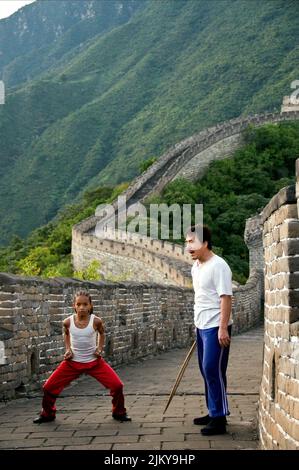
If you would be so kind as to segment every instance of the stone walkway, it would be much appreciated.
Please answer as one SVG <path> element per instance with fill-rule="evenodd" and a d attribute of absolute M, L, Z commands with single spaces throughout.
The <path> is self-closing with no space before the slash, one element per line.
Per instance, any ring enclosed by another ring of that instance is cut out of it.
<path fill-rule="evenodd" d="M 120 450 L 138 449 L 153 450 L 237 449 L 258 449 L 258 441 L 256 424 L 257 406 L 262 369 L 263 330 L 259 328 L 239 336 L 233 337 L 228 372 L 228 386 L 229 402 L 231 414 L 228 419 L 227 435 L 205 437 L 200 434 L 200 427 L 193 425 L 193 417 L 206 413 L 205 402 L 203 394 L 203 383 L 198 371 L 196 352 L 192 357 L 179 388 L 165 415 L 163 411 L 178 371 L 187 351 L 178 349 L 116 369 L 125 384 L 126 404 L 128 412 L 132 418 L 132 423 L 118 423 L 111 418 L 110 396 L 106 392 L 93 378 L 85 377 L 65 390 L 57 402 L 57 419 L 53 422 L 35 426 L 31 420 L 40 412 L 41 396 L 11 401 L 7 404 L 0 404 L 0 449 L 71 449 Z"/>

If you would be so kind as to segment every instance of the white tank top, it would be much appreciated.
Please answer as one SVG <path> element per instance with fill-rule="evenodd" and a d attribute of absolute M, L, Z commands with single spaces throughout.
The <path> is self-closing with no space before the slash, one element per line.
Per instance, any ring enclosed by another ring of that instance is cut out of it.
<path fill-rule="evenodd" d="M 97 332 L 94 330 L 93 323 L 95 315 L 91 313 L 90 318 L 88 325 L 84 328 L 80 328 L 76 327 L 74 320 L 74 314 L 70 318 L 70 330 L 71 348 L 73 352 L 72 360 L 76 362 L 84 363 L 93 361 L 97 359 L 94 355 L 96 348 L 96 342 Z"/>

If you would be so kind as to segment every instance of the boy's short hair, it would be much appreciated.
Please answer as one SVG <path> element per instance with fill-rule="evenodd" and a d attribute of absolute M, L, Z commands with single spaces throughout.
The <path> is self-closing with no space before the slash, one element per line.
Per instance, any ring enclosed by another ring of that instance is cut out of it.
<path fill-rule="evenodd" d="M 207 246 L 210 251 L 212 248 L 212 239 L 211 241 L 212 236 L 210 228 L 206 225 L 202 225 L 198 224 L 197 225 L 193 225 L 189 227 L 186 234 L 189 235 L 195 235 L 199 241 L 203 243 L 204 242 L 206 241 L 208 243 Z"/>

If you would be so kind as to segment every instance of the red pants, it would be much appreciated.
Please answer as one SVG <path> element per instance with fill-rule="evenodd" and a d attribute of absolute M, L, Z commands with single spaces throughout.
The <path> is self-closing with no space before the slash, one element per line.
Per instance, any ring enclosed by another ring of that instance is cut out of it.
<path fill-rule="evenodd" d="M 110 394 L 112 397 L 112 413 L 118 415 L 122 415 L 126 413 L 126 409 L 124 405 L 123 384 L 114 370 L 105 362 L 103 358 L 99 358 L 91 362 L 85 363 L 81 363 L 70 360 L 66 360 L 62 361 L 55 371 L 51 375 L 45 383 L 43 387 L 44 394 L 43 398 L 41 415 L 49 417 L 50 416 L 55 416 L 56 412 L 56 408 L 55 403 L 57 398 L 64 388 L 83 373 L 87 374 L 95 378 L 105 387 L 110 389 Z"/>

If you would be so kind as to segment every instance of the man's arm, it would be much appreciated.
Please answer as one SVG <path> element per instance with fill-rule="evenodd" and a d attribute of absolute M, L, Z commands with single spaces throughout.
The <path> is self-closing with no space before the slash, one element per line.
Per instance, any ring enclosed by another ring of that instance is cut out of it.
<path fill-rule="evenodd" d="M 105 332 L 103 323 L 101 319 L 97 317 L 95 317 L 95 322 L 96 330 L 98 333 L 97 343 L 97 347 L 94 354 L 98 357 L 100 357 L 103 350 L 105 339 Z"/>
<path fill-rule="evenodd" d="M 228 324 L 230 317 L 232 305 L 232 296 L 230 295 L 223 295 L 221 296 L 220 305 L 220 320 L 218 333 L 218 337 L 219 343 L 221 347 L 225 347 L 229 346 L 230 342 L 230 339 L 228 331 Z"/>
<path fill-rule="evenodd" d="M 73 353 L 71 348 L 70 333 L 69 329 L 70 327 L 70 321 L 69 319 L 65 319 L 63 322 L 63 334 L 65 346 L 65 350 L 64 359 L 70 359 L 73 357 Z"/>

